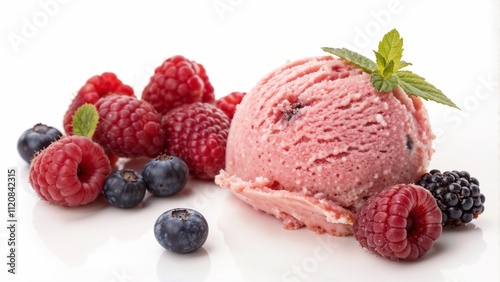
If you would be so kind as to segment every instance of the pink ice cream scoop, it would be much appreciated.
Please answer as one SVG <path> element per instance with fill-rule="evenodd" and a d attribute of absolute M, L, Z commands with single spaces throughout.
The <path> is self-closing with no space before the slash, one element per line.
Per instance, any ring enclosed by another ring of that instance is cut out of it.
<path fill-rule="evenodd" d="M 303 59 L 288 63 L 267 75 L 247 94 L 239 105 L 233 118 L 227 142 L 226 155 L 226 166 L 214 180 L 218 185 L 230 189 L 235 195 L 255 208 L 282 219 L 284 228 L 295 229 L 305 226 L 316 232 L 340 236 L 352 234 L 354 216 L 366 199 L 385 188 L 396 184 L 414 182 L 425 172 L 433 152 L 432 143 L 434 136 L 431 130 L 426 109 L 419 98 L 409 96 L 400 88 L 388 93 L 378 93 L 371 84 L 369 74 L 347 62 L 330 56 Z"/>

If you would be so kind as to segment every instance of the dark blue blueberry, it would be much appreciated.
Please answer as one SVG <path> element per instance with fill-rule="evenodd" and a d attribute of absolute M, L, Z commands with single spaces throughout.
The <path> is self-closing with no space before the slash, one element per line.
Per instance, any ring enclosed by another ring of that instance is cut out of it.
<path fill-rule="evenodd" d="M 189 173 L 188 167 L 184 161 L 178 157 L 165 155 L 160 155 L 160 156 L 147 162 L 143 168 L 142 175 L 147 185 L 147 190 L 157 196 L 170 196 L 175 194 L 182 190 L 187 184 Z"/>
<path fill-rule="evenodd" d="M 154 225 L 154 234 L 157 241 L 163 248 L 176 253 L 189 253 L 201 248 L 206 241 L 208 236 L 209 228 L 207 221 L 201 213 L 195 210 L 187 208 L 170 209 L 159 216 Z"/>
<path fill-rule="evenodd" d="M 111 205 L 121 208 L 131 208 L 138 205 L 144 199 L 146 190 L 146 184 L 141 174 L 131 169 L 124 169 L 112 172 L 106 179 L 103 191 L 106 198 Z"/>
<path fill-rule="evenodd" d="M 44 124 L 38 123 L 28 130 L 24 131 L 18 140 L 17 145 L 17 150 L 20 155 L 26 162 L 30 163 L 35 154 L 45 148 L 49 145 L 54 141 L 59 139 L 63 134 L 57 129 L 53 127 Z"/>

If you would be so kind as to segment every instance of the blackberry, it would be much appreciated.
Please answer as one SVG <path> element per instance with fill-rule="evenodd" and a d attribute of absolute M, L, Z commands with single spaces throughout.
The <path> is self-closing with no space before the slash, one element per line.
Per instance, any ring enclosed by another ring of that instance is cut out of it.
<path fill-rule="evenodd" d="M 425 188 L 430 191 L 436 200 L 438 206 L 442 213 L 442 226 L 456 226 L 468 223 L 484 212 L 484 208 L 485 196 L 481 193 L 478 180 L 465 171 L 457 171 L 457 170 L 441 172 L 440 170 L 434 169 L 427 173 L 423 174 L 417 184 Z"/>

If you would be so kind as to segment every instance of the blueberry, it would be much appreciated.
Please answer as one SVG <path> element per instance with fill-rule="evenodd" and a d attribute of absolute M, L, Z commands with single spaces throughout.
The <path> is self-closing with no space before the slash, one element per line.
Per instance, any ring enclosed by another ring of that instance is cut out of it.
<path fill-rule="evenodd" d="M 181 159 L 175 156 L 161 155 L 156 158 L 152 159 L 145 164 L 143 168 L 142 175 L 147 185 L 147 190 L 157 196 L 170 196 L 179 192 L 186 186 L 188 180 L 189 172 L 187 164 Z"/>
<path fill-rule="evenodd" d="M 141 174 L 131 169 L 123 169 L 112 172 L 106 179 L 103 191 L 106 198 L 111 205 L 121 208 L 130 208 L 138 205 L 144 198 L 146 190 L 146 184 Z"/>
<path fill-rule="evenodd" d="M 202 247 L 208 236 L 209 229 L 207 221 L 201 213 L 195 210 L 187 208 L 170 209 L 159 216 L 154 225 L 154 234 L 157 241 L 163 248 L 176 253 L 187 253 L 192 252 Z"/>
<path fill-rule="evenodd" d="M 38 123 L 31 128 L 24 131 L 18 140 L 17 145 L 17 150 L 20 155 L 26 162 L 30 163 L 32 159 L 36 153 L 42 150 L 49 145 L 54 141 L 59 139 L 63 134 L 57 129 L 53 127 L 40 123 Z"/>

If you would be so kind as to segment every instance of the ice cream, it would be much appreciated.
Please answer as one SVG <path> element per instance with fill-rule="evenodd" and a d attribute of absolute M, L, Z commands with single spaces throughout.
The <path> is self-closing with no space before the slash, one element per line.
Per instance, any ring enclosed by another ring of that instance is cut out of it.
<path fill-rule="evenodd" d="M 287 229 L 297 229 L 304 226 L 318 233 L 327 233 L 337 236 L 351 235 L 355 213 L 367 198 L 386 187 L 396 184 L 415 182 L 425 171 L 433 153 L 432 144 L 434 136 L 431 130 L 426 109 L 419 98 L 408 95 L 400 88 L 388 93 L 378 93 L 372 85 L 369 73 L 343 60 L 329 56 L 302 59 L 288 63 L 265 76 L 247 94 L 239 105 L 233 118 L 227 142 L 226 155 L 226 167 L 215 178 L 216 184 L 229 189 L 238 197 L 258 210 L 265 212 L 283 220 L 283 227 Z"/>

